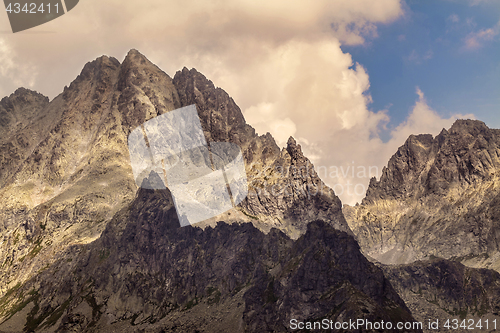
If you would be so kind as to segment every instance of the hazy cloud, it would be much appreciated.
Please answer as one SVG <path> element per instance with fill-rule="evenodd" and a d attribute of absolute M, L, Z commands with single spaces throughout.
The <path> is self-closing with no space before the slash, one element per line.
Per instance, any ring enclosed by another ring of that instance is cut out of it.
<path fill-rule="evenodd" d="M 428 51 L 423 54 L 419 54 L 416 50 L 412 50 L 412 51 L 408 57 L 405 59 L 412 63 L 417 64 L 421 64 L 425 61 L 432 59 L 434 54 L 432 50 L 430 48 Z"/>
<path fill-rule="evenodd" d="M 2 84 L 0 87 L 0 91 L 1 97 L 11 93 L 13 89 L 22 86 L 30 88 L 34 86 L 37 74 L 35 68 L 32 64 L 20 62 L 16 53 L 6 42 L 4 39 L 0 38 L 0 73 L 2 80 L 6 83 L 6 87 Z"/>
<path fill-rule="evenodd" d="M 480 30 L 476 32 L 472 32 L 467 35 L 464 40 L 465 44 L 465 49 L 469 50 L 473 50 L 481 48 L 484 44 L 484 43 L 488 41 L 492 41 L 500 32 L 500 20 L 494 27 Z"/>
<path fill-rule="evenodd" d="M 460 22 L 460 19 L 458 15 L 457 14 L 454 14 L 450 15 L 447 19 L 447 21 L 454 23 L 456 23 Z"/>

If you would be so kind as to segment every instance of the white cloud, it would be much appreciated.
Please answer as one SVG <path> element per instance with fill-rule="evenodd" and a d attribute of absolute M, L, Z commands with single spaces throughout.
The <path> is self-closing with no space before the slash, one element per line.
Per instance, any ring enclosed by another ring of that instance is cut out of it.
<path fill-rule="evenodd" d="M 277 111 L 274 104 L 268 103 L 261 103 L 246 109 L 245 116 L 246 121 L 250 123 L 261 133 L 272 133 L 278 145 L 284 146 L 290 136 L 295 136 L 296 130 L 297 130 L 296 125 L 290 118 L 283 115 L 285 113 Z"/>
<path fill-rule="evenodd" d="M 462 118 L 472 119 L 474 118 L 474 114 L 460 115 L 461 114 L 454 115 L 449 118 L 443 118 L 434 111 L 428 105 L 423 92 L 417 87 L 416 91 L 418 98 L 411 112 L 405 122 L 396 127 L 391 133 L 391 140 L 389 141 L 389 145 L 400 145 L 412 134 L 430 133 L 431 134 L 436 135 L 444 128 L 450 127 L 455 120 Z"/>
<path fill-rule="evenodd" d="M 470 50 L 475 50 L 481 48 L 485 42 L 492 41 L 500 32 L 500 20 L 494 27 L 480 30 L 476 32 L 472 32 L 467 35 L 464 40 L 465 45 L 465 49 Z"/>
<path fill-rule="evenodd" d="M 218 83 L 219 74 L 241 77 L 246 67 L 254 68 L 265 62 L 274 51 L 293 41 L 313 44 L 320 40 L 331 40 L 349 44 L 360 44 L 368 37 L 376 36 L 376 24 L 391 22 L 402 15 L 400 0 L 343 0 L 339 1 L 321 0 L 310 2 L 295 0 L 245 0 L 239 1 L 225 0 L 211 1 L 199 0 L 183 1 L 150 0 L 146 3 L 132 0 L 86 0 L 79 3 L 75 9 L 58 19 L 21 33 L 4 35 L 7 43 L 17 55 L 19 64 L 35 64 L 43 81 L 35 85 L 43 92 L 53 98 L 76 76 L 87 60 L 106 54 L 122 58 L 130 48 L 137 48 L 171 75 L 184 66 L 195 67 Z M 249 107 L 263 101 L 249 96 L 252 101 L 242 106 Z M 8 20 L 1 20 L 0 29 L 9 31 Z M 0 79 L 0 87 L 9 85 L 8 79 Z"/>
<path fill-rule="evenodd" d="M 18 56 L 13 49 L 4 39 L 0 38 L 0 74 L 4 81 L 5 85 L 0 86 L 0 94 L 5 95 L 11 93 L 6 89 L 14 89 L 21 86 L 32 88 L 34 85 L 37 74 L 34 66 L 29 63 L 23 63 L 18 60 Z"/>
<path fill-rule="evenodd" d="M 333 132 L 325 141 L 318 141 L 311 145 L 306 142 L 299 141 L 314 163 L 318 172 L 324 181 L 336 191 L 343 203 L 353 205 L 364 197 L 370 178 L 374 176 L 379 177 L 383 168 L 387 163 L 389 159 L 406 140 L 412 134 L 421 134 L 426 133 L 437 135 L 444 128 L 449 128 L 457 118 L 474 118 L 473 114 L 461 115 L 453 115 L 448 118 L 443 118 L 435 111 L 430 108 L 422 91 L 417 87 L 418 98 L 406 120 L 393 129 L 390 133 L 390 138 L 387 142 L 382 141 L 379 135 L 379 131 L 390 120 L 384 112 L 373 113 L 369 112 L 364 121 L 359 123 L 353 128 L 349 130 L 340 130 Z"/>

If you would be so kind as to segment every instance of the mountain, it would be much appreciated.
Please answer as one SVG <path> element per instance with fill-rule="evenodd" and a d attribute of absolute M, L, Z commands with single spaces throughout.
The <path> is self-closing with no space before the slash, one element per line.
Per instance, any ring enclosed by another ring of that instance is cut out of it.
<path fill-rule="evenodd" d="M 292 314 L 311 319 L 359 317 L 412 320 L 411 315 L 382 272 L 362 256 L 342 213 L 340 200 L 320 179 L 294 139 L 290 138 L 285 148 L 279 148 L 269 133 L 259 136 L 245 121 L 240 109 L 230 97 L 195 69 L 178 71 L 172 79 L 138 52 L 132 49 L 121 64 L 116 58 L 104 56 L 86 64 L 78 77 L 52 101 L 38 93 L 22 88 L 1 101 L 0 178 L 0 330 L 74 331 L 104 329 L 110 324 L 133 331 L 136 324 L 146 326 L 160 321 L 166 330 L 176 331 L 168 322 L 175 322 L 191 332 L 208 316 L 221 324 L 205 328 L 216 332 L 231 327 L 247 331 L 282 330 Z M 175 109 L 195 103 L 207 141 L 228 141 L 238 144 L 243 151 L 250 193 L 237 208 L 195 227 L 180 228 L 169 192 L 139 190 L 132 174 L 127 144 L 127 137 L 133 129 L 150 119 Z M 232 313 L 234 320 L 226 321 L 227 310 Z"/>
<path fill-rule="evenodd" d="M 414 320 L 406 306 L 379 269 L 364 258 L 354 238 L 322 221 L 314 221 L 308 224 L 306 233 L 294 241 L 274 227 L 267 235 L 249 223 L 229 225 L 221 221 L 214 228 L 180 227 L 169 190 L 149 190 L 141 189 L 132 203 L 115 215 L 100 237 L 90 244 L 71 247 L 60 260 L 23 285 L 9 291 L 0 301 L 11 306 L 2 314 L 6 320 L 0 329 L 51 332 L 139 332 L 289 332 L 290 320 L 296 318 L 309 321 L 361 319 L 397 322 Z"/>
<path fill-rule="evenodd" d="M 493 270 L 500 267 L 498 246 L 500 133 L 479 121 L 461 120 L 434 138 L 430 135 L 411 136 L 390 160 L 380 180 L 372 179 L 365 200 L 355 207 L 343 207 L 334 192 L 323 183 L 293 137 L 283 149 L 277 146 L 271 134 L 257 135 L 231 97 L 194 69 L 177 71 L 173 79 L 138 52 L 132 49 L 121 64 L 116 58 L 103 56 L 85 65 L 80 75 L 53 100 L 22 87 L 0 102 L 0 332 L 291 332 L 290 320 L 346 322 L 357 319 L 379 322 L 422 322 L 424 328 L 410 331 L 436 331 L 424 326 L 429 319 L 498 319 L 500 274 Z M 249 188 L 249 196 L 234 209 L 205 222 L 181 228 L 170 191 L 138 189 L 132 173 L 127 143 L 129 133 L 146 121 L 173 110 L 195 104 L 207 142 L 233 142 L 242 149 Z M 375 331 L 364 327 L 353 331 Z"/>
<path fill-rule="evenodd" d="M 25 281 L 60 257 L 71 245 L 88 243 L 98 238 L 112 217 L 134 199 L 137 188 L 132 173 L 127 144 L 128 135 L 135 128 L 150 119 L 169 111 L 195 103 L 208 141 L 230 141 L 238 144 L 243 149 L 250 189 L 248 198 L 235 209 L 221 217 L 227 222 L 250 222 L 266 232 L 275 226 L 295 238 L 304 233 L 308 222 L 321 219 L 341 230 L 351 232 L 342 214 L 340 200 L 319 178 L 308 160 L 292 137 L 285 149 L 280 149 L 270 134 L 259 136 L 245 121 L 239 108 L 227 94 L 195 70 L 184 69 L 171 78 L 137 51 L 131 50 L 122 63 L 111 57 L 104 56 L 86 64 L 80 74 L 62 93 L 49 102 L 48 98 L 26 89 L 20 89 L 0 102 L 0 200 L 0 230 L 2 238 L 0 245 L 0 294 Z"/>
<path fill-rule="evenodd" d="M 439 257 L 461 262 L 469 266 L 500 270 L 500 130 L 488 128 L 483 122 L 474 120 L 457 120 L 449 130 L 444 130 L 435 137 L 431 135 L 412 135 L 390 160 L 388 166 L 384 168 L 380 180 L 372 179 L 365 198 L 360 205 L 345 208 L 344 212 L 347 220 L 365 254 L 385 264 L 408 263 L 426 258 Z"/>

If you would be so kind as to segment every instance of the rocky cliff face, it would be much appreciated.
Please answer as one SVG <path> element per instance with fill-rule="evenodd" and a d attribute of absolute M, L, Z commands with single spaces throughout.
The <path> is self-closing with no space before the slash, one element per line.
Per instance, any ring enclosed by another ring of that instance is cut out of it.
<path fill-rule="evenodd" d="M 490 129 L 483 122 L 470 120 L 458 120 L 448 131 L 444 130 L 434 138 L 430 135 L 410 136 L 406 142 L 390 160 L 379 181 L 372 179 L 366 197 L 360 206 L 344 208 L 344 213 L 364 252 L 368 255 L 384 263 L 406 263 L 433 256 L 457 260 L 471 266 L 500 269 L 499 245 L 500 241 L 499 227 L 500 215 L 500 130 Z"/>
<path fill-rule="evenodd" d="M 439 320 L 441 331 L 447 330 L 444 326 L 449 319 L 449 325 L 453 325 L 453 320 L 456 319 L 458 323 L 457 328 L 453 331 L 460 332 L 470 332 L 470 323 L 474 322 L 474 330 L 481 331 L 478 325 L 479 319 L 481 320 L 482 331 L 494 331 L 495 319 L 497 324 L 496 330 L 500 321 L 500 274 L 494 270 L 469 268 L 459 263 L 442 259 L 427 260 L 404 265 L 381 265 L 386 276 L 414 314 L 416 320 L 427 323 L 429 319 L 433 321 Z M 466 322 L 465 328 L 460 326 L 465 318 Z M 488 319 L 489 329 L 485 326 Z M 432 332 L 428 327 L 425 331 Z"/>
<path fill-rule="evenodd" d="M 87 244 L 99 238 L 109 221 L 132 201 L 137 190 L 130 165 L 127 142 L 129 132 L 147 120 L 169 111 L 195 103 L 208 141 L 229 141 L 239 144 L 244 153 L 250 190 L 248 198 L 232 211 L 203 225 L 215 225 L 218 219 L 231 223 L 251 222 L 265 233 L 276 227 L 295 239 L 306 232 L 308 223 L 319 218 L 338 229 L 351 233 L 342 213 L 340 200 L 318 177 L 309 161 L 302 153 L 299 145 L 291 137 L 286 148 L 280 149 L 269 134 L 259 136 L 245 121 L 239 108 L 227 94 L 195 70 L 184 69 L 171 78 L 138 52 L 132 49 L 122 63 L 115 59 L 104 56 L 86 64 L 81 73 L 61 94 L 51 101 L 39 94 L 22 88 L 0 101 L 0 296 L 25 282 L 64 256 L 76 245 Z"/>
<path fill-rule="evenodd" d="M 273 227 L 279 228 L 294 238 L 305 232 L 307 223 L 319 219 L 326 221 L 336 228 L 351 233 L 341 211 L 341 202 L 331 189 L 322 182 L 311 163 L 303 154 L 300 147 L 293 138 L 289 138 L 286 149 L 279 149 L 270 133 L 258 137 L 253 128 L 246 123 L 240 110 L 233 100 L 221 89 L 216 87 L 195 69 L 189 70 L 185 68 L 174 76 L 173 83 L 179 94 L 181 106 L 196 104 L 200 116 L 202 127 L 208 142 L 226 141 L 238 144 L 243 152 L 249 185 L 249 194 L 237 212 L 231 212 L 232 216 L 224 216 L 225 221 L 243 220 L 250 221 L 259 228 L 266 231 Z"/>
<path fill-rule="evenodd" d="M 0 330 L 18 330 L 52 332 L 110 332 L 290 332 L 290 319 L 315 321 L 326 318 L 335 321 L 363 318 L 373 321 L 414 321 L 408 309 L 379 269 L 364 258 L 352 236 L 334 229 L 327 223 L 318 220 L 308 225 L 306 233 L 295 242 L 276 228 L 265 234 L 250 224 L 228 224 L 221 222 L 214 228 L 180 227 L 169 190 L 141 190 L 133 202 L 116 214 L 99 239 L 88 245 L 73 246 L 67 250 L 63 258 L 28 282 L 9 291 L 1 300 L 3 318 L 7 320 L 0 326 Z"/>

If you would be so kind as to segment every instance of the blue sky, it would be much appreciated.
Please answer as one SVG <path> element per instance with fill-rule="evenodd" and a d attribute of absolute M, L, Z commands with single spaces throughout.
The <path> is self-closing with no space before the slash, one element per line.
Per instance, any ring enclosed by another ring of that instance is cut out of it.
<path fill-rule="evenodd" d="M 349 46 L 342 46 L 343 51 L 351 53 L 354 61 L 364 65 L 369 75 L 371 85 L 369 91 L 373 99 L 370 108 L 376 111 L 388 108 L 391 120 L 387 127 L 391 128 L 404 121 L 415 102 L 415 87 L 418 86 L 425 93 L 429 106 L 443 116 L 448 117 L 453 114 L 467 114 L 472 113 L 492 127 L 500 128 L 500 43 L 498 22 L 500 21 L 500 1 L 479 2 L 475 5 L 465 1 L 410 1 L 406 2 L 405 14 L 395 22 L 378 26 L 378 37 L 372 39 L 363 45 Z M 477 45 L 472 42 L 467 46 L 467 39 L 488 29 L 493 29 L 492 37 L 479 39 Z"/>

